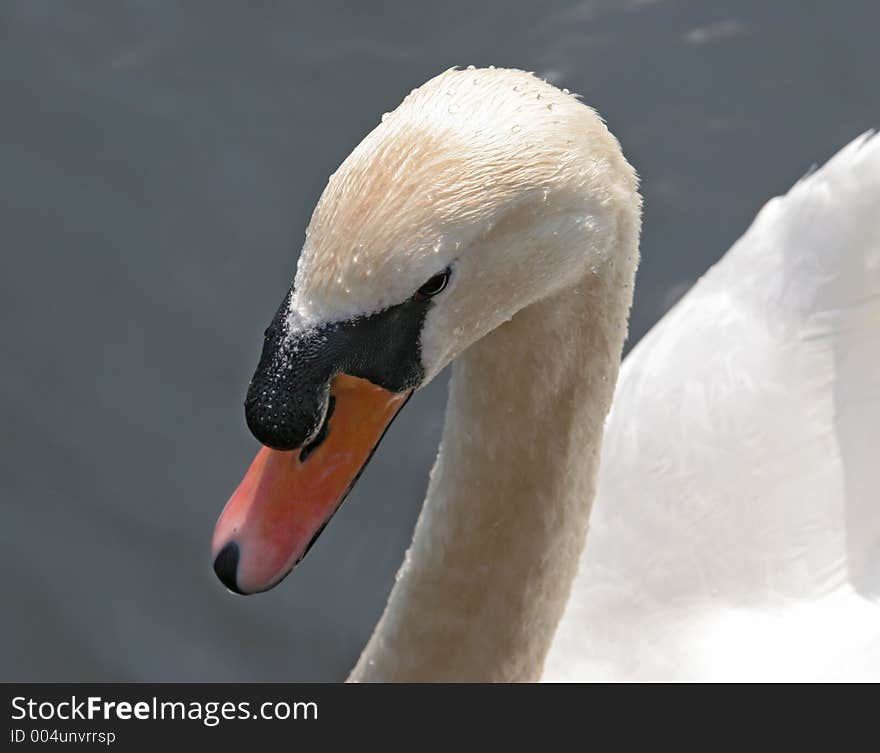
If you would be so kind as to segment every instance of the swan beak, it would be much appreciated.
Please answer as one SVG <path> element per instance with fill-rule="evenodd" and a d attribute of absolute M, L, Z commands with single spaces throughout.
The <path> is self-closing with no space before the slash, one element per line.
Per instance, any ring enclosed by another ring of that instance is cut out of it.
<path fill-rule="evenodd" d="M 227 503 L 215 527 L 212 545 L 213 568 L 223 584 L 233 592 L 247 594 L 268 590 L 282 580 L 305 555 L 357 479 L 389 425 L 411 394 L 391 392 L 362 379 L 339 374 L 331 384 L 329 405 L 324 425 L 316 438 L 303 448 L 291 451 L 279 451 L 264 447 L 260 449 L 243 479 Z"/>

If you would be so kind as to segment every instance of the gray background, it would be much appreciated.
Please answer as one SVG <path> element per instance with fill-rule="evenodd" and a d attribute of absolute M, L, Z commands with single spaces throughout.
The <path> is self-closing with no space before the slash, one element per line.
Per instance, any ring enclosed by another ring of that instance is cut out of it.
<path fill-rule="evenodd" d="M 413 87 L 451 65 L 501 65 L 527 68 L 579 93 L 602 112 L 644 178 L 645 228 L 631 339 L 635 342 L 744 229 L 762 203 L 865 129 L 880 125 L 877 81 L 880 4 L 873 0 L 843 2 L 648 0 L 557 2 L 345 2 L 305 3 L 47 2 L 24 0 L 0 4 L 0 227 L 3 253 L 0 487 L 0 566 L 5 577 L 0 652 L 1 680 L 316 680 L 344 678 L 380 612 L 419 508 L 441 425 L 445 377 L 416 395 L 390 432 L 353 494 L 298 571 L 273 592 L 245 599 L 226 594 L 210 572 L 208 550 L 214 520 L 257 449 L 243 423 L 242 400 L 267 325 L 291 279 L 305 224 L 326 178 L 366 132 Z"/>

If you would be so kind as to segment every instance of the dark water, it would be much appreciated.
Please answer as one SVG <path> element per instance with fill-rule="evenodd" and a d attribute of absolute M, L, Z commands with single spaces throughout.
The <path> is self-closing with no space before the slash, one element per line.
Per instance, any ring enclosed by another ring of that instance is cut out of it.
<path fill-rule="evenodd" d="M 229 596 L 209 570 L 208 545 L 215 518 L 257 448 L 243 425 L 242 401 L 266 325 L 289 283 L 310 211 L 328 176 L 365 133 L 412 88 L 454 63 L 528 68 L 580 94 L 603 113 L 644 178 L 645 233 L 631 337 L 634 342 L 735 239 L 762 203 L 860 132 L 880 123 L 878 92 L 880 5 L 873 0 L 852 2 L 666 1 L 255 4 L 150 2 L 58 3 L 24 0 L 0 5 L 0 219 L 4 267 L 0 282 L 3 330 L 0 564 L 5 581 L 0 662 L 3 680 L 309 680 L 344 678 L 380 612 L 421 503 L 441 424 L 446 380 L 438 380 L 410 401 L 353 494 L 301 568 L 277 590 L 248 600 Z"/>

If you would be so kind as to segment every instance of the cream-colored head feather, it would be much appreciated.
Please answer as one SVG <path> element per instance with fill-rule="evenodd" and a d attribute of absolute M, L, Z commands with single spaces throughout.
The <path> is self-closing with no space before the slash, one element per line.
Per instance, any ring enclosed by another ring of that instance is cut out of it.
<path fill-rule="evenodd" d="M 467 346 L 529 304 L 583 277 L 587 269 L 605 265 L 622 221 L 638 223 L 637 179 L 616 141 L 593 110 L 572 96 L 523 71 L 502 69 L 450 69 L 415 90 L 360 143 L 330 179 L 311 219 L 297 272 L 289 322 L 292 333 L 313 325 L 368 315 L 409 299 L 428 278 L 451 267 L 449 287 L 435 300 L 422 331 L 421 352 L 427 381 Z"/>

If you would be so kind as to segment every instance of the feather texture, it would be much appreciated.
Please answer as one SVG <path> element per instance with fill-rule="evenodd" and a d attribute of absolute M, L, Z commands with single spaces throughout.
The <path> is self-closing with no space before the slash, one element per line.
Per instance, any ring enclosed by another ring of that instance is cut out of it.
<path fill-rule="evenodd" d="M 578 576 L 545 665 L 545 680 L 753 680 L 880 679 L 880 177 L 880 139 L 866 133 L 761 211 L 748 231 L 632 351 L 622 368 L 606 430 L 597 496 Z"/>

